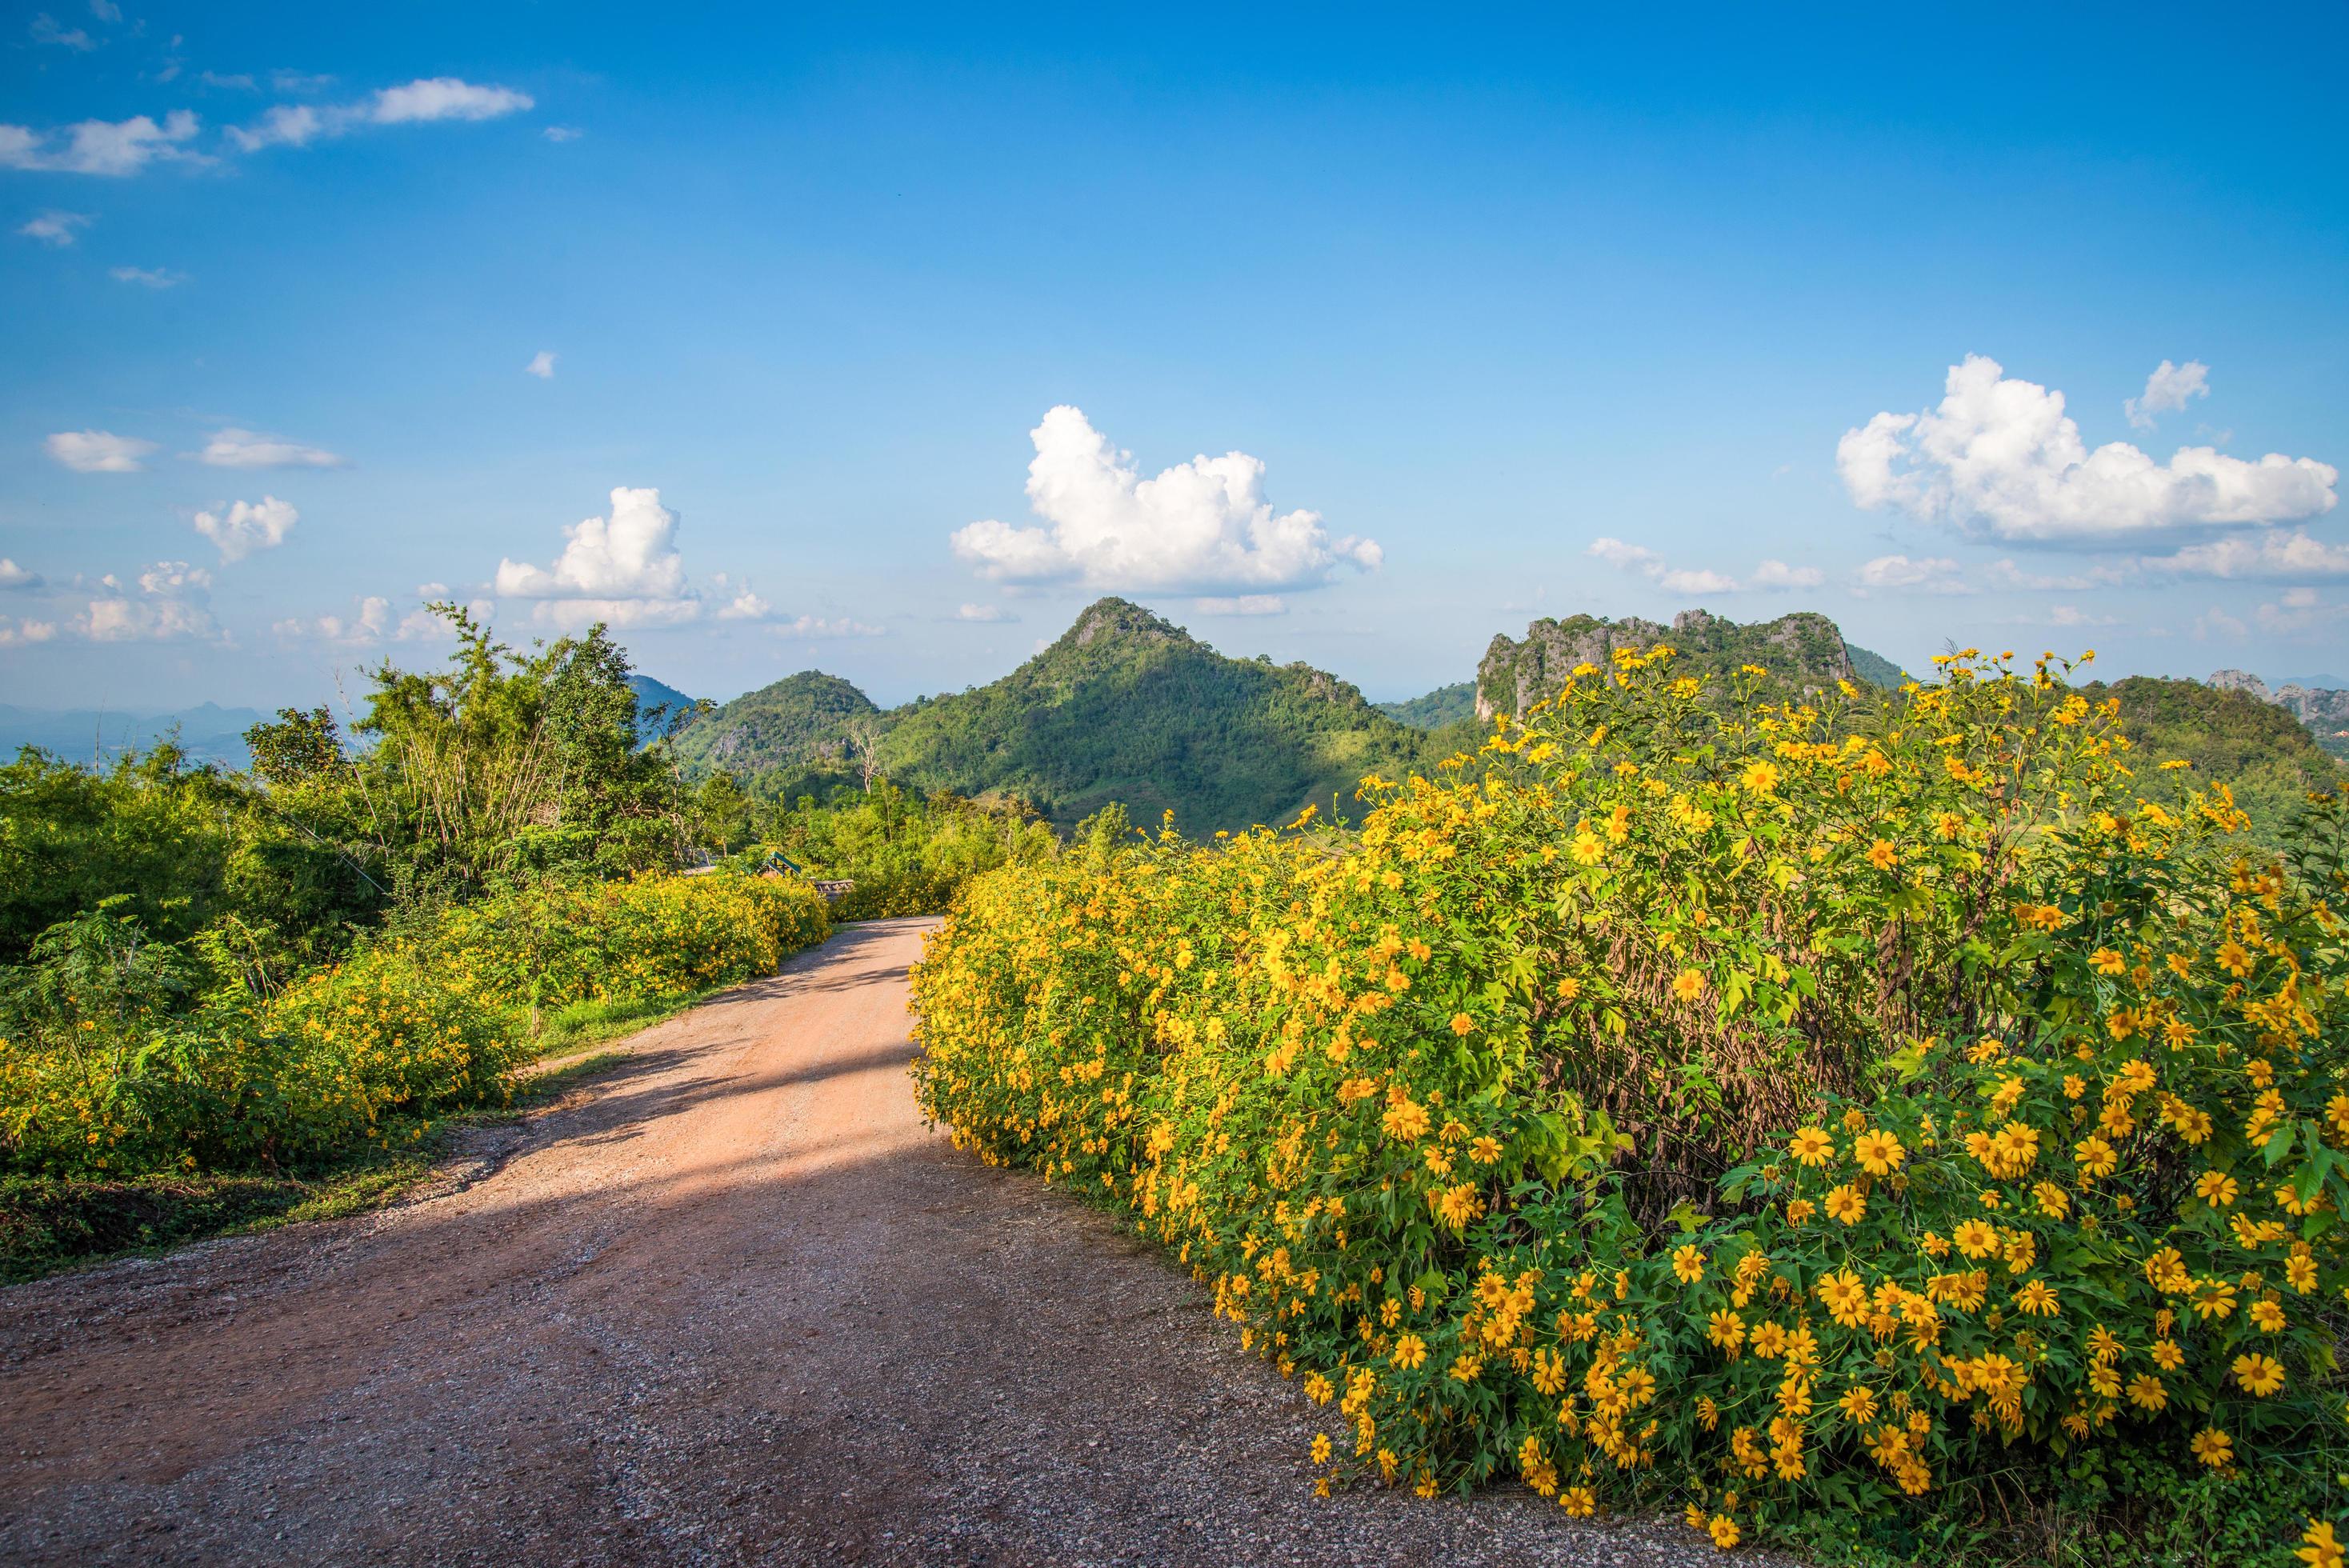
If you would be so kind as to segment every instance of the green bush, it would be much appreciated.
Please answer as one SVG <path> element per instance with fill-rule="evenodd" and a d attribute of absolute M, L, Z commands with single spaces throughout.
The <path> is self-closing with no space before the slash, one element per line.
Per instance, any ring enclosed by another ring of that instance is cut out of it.
<path fill-rule="evenodd" d="M 2319 798 L 2278 861 L 2233 860 L 2243 820 L 2221 789 L 2171 808 L 2148 801 L 2115 707 L 2093 707 L 2046 664 L 2028 676 L 1959 662 L 1941 684 L 1879 698 L 1848 689 L 1804 702 L 1711 701 L 1659 648 L 1592 670 L 1492 741 L 1482 779 L 1365 785 L 1375 808 L 1357 836 L 1256 832 L 1206 849 L 1173 838 L 1086 870 L 1071 861 L 994 872 L 972 885 L 916 972 L 924 1106 L 988 1161 L 1027 1165 L 1124 1211 L 1211 1286 L 1218 1310 L 1340 1418 L 1314 1449 L 1325 1487 L 1366 1475 L 1438 1493 L 1512 1472 L 1575 1512 L 1674 1495 L 1718 1543 L 1840 1516 L 1917 1526 L 1946 1498 L 2121 1447 L 2190 1470 L 2298 1476 L 2323 1495 L 2339 1459 L 2342 1205 L 2349 1197 L 2343 802 Z"/>

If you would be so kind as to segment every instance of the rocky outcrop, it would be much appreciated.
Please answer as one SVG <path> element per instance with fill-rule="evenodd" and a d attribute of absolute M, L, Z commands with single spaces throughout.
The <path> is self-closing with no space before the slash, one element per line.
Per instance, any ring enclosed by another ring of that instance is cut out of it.
<path fill-rule="evenodd" d="M 2207 684 L 2216 688 L 2242 691 L 2259 700 L 2289 710 L 2320 739 L 2333 743 L 2349 739 L 2349 690 L 2288 684 L 2271 689 L 2257 676 L 2238 669 L 2222 669 L 2212 673 Z"/>
<path fill-rule="evenodd" d="M 1743 665 L 1755 665 L 1804 691 L 1820 690 L 1840 680 L 1856 680 L 1851 658 L 1835 622 L 1813 613 L 1792 614 L 1769 623 L 1741 624 L 1698 609 L 1680 613 L 1670 626 L 1636 617 L 1611 620 L 1586 615 L 1533 622 L 1523 640 L 1496 634 L 1478 667 L 1476 709 L 1480 722 L 1488 722 L 1497 711 L 1518 714 L 1557 694 L 1578 665 L 1608 667 L 1617 648 L 1644 649 L 1666 642 L 1677 650 L 1684 667 L 1702 675 L 1724 676 Z"/>

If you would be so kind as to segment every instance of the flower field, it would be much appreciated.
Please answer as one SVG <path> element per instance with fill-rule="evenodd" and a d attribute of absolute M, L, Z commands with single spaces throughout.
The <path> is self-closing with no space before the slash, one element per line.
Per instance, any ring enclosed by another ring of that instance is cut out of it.
<path fill-rule="evenodd" d="M 1953 658 L 1933 686 L 1764 702 L 1758 670 L 1709 693 L 1661 646 L 1593 669 L 1437 779 L 1367 780 L 1359 830 L 1264 830 L 1203 845 L 1173 835 L 1094 868 L 1074 859 L 996 870 L 973 883 L 915 972 L 923 1106 L 987 1161 L 1025 1166 L 1117 1210 L 1194 1271 L 1221 1313 L 1330 1415 L 1311 1454 L 1321 1488 L 1384 1481 L 1431 1495 L 1513 1475 L 1573 1513 L 1669 1503 L 1723 1548 L 1828 1518 L 1912 1532 L 1939 1510 L 1994 1517 L 2005 1495 L 2127 1451 L 2174 1465 L 2179 1486 L 2292 1482 L 2290 1528 L 2258 1545 L 2275 1561 L 2338 1565 L 2333 1499 L 2345 1405 L 2334 1357 L 2349 1273 L 2339 1219 L 2349 1194 L 2349 968 L 2343 800 L 2316 797 L 2281 857 L 2253 856 L 2228 793 L 2135 753 L 2057 663 Z"/>
<path fill-rule="evenodd" d="M 573 1004 L 672 997 L 771 973 L 786 954 L 822 940 L 830 928 L 823 900 L 804 883 L 724 873 L 539 887 L 450 907 L 420 927 L 380 933 L 341 961 L 264 993 L 234 980 L 225 962 L 196 963 L 103 907 L 70 925 L 15 1007 L 14 1038 L 0 1041 L 0 1171 L 79 1178 L 243 1170 L 317 1161 L 376 1141 L 420 1137 L 419 1117 L 503 1099 L 515 1068 L 530 1060 L 536 1012 Z"/>

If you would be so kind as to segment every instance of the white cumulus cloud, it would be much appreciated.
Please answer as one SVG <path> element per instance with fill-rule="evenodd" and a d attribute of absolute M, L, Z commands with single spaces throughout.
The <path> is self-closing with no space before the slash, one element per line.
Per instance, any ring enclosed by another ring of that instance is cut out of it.
<path fill-rule="evenodd" d="M 205 160 L 187 147 L 201 129 L 197 116 L 187 110 L 174 110 L 160 124 L 144 114 L 119 122 L 88 119 L 51 132 L 36 132 L 22 125 L 0 124 L 0 167 L 113 177 L 131 176 L 156 160 L 181 160 L 200 162 Z"/>
<path fill-rule="evenodd" d="M 763 620 L 773 611 L 771 603 L 746 586 L 738 590 L 730 600 L 717 612 L 719 620 Z"/>
<path fill-rule="evenodd" d="M 2338 470 L 2323 462 L 2270 454 L 2253 462 L 2225 456 L 2208 447 L 2182 448 L 2164 464 L 2125 441 L 2088 449 L 2059 392 L 2005 375 L 1997 361 L 1972 355 L 1948 371 L 1941 404 L 1917 414 L 1878 413 L 1866 425 L 1847 431 L 1837 445 L 1837 467 L 1852 500 L 1864 509 L 1893 508 L 2002 539 L 2098 545 L 2125 543 L 2164 530 L 2271 524 L 2317 516 L 2334 506 Z"/>
<path fill-rule="evenodd" d="M 0 646 L 39 644 L 48 642 L 55 637 L 57 628 L 55 623 L 26 618 L 18 620 L 12 624 L 4 617 L 0 617 Z"/>
<path fill-rule="evenodd" d="M 329 451 L 241 428 L 230 428 L 215 431 L 200 452 L 192 454 L 199 461 L 212 467 L 244 469 L 300 467 L 326 468 L 346 466 L 348 459 Z"/>
<path fill-rule="evenodd" d="M 550 351 L 539 351 L 524 367 L 524 374 L 543 379 L 553 379 L 557 355 Z"/>
<path fill-rule="evenodd" d="M 181 560 L 155 562 L 139 574 L 135 594 L 110 573 L 98 582 L 99 594 L 86 601 L 84 609 L 74 617 L 73 629 L 81 636 L 94 642 L 214 640 L 220 634 L 208 607 L 209 573 Z"/>
<path fill-rule="evenodd" d="M 144 459 L 157 449 L 154 442 L 94 429 L 55 433 L 46 438 L 46 449 L 54 459 L 77 472 L 136 472 L 144 469 Z"/>
<path fill-rule="evenodd" d="M 616 626 L 652 626 L 681 624 L 698 618 L 703 603 L 689 587 L 677 542 L 678 518 L 660 504 L 657 489 L 619 487 L 610 491 L 611 515 L 588 518 L 564 530 L 566 545 L 551 568 L 502 558 L 494 575 L 494 588 L 499 596 L 533 601 L 533 617 L 551 624 L 577 628 L 599 620 Z"/>
<path fill-rule="evenodd" d="M 282 543 L 298 521 L 298 511 L 290 504 L 266 494 L 258 504 L 234 500 L 224 512 L 199 511 L 193 517 L 194 531 L 216 545 L 224 562 L 235 562 L 257 552 L 271 549 Z"/>
<path fill-rule="evenodd" d="M 956 618 L 965 622 L 985 624 L 1001 624 L 1017 622 L 1018 618 L 996 605 L 965 603 L 958 607 Z"/>
<path fill-rule="evenodd" d="M 2208 366 L 2191 359 L 2180 366 L 2165 358 L 2149 376 L 2141 397 L 2124 400 L 2124 412 L 2129 423 L 2137 429 L 2153 429 L 2158 413 L 2182 411 L 2190 397 L 2209 396 Z"/>
<path fill-rule="evenodd" d="M 1263 494 L 1264 462 L 1242 452 L 1195 459 L 1145 479 L 1129 453 L 1116 449 L 1072 406 L 1051 408 L 1030 435 L 1036 451 L 1026 489 L 1041 527 L 1014 527 L 992 519 L 973 522 L 952 534 L 954 552 L 992 581 L 1018 583 L 1077 582 L 1094 588 L 1190 592 L 1263 592 L 1320 586 L 1342 565 L 1375 570 L 1383 558 L 1375 542 L 1330 533 L 1315 511 L 1275 511 Z"/>
<path fill-rule="evenodd" d="M 44 586 L 44 579 L 37 573 L 20 566 L 10 558 L 0 556 L 0 590 L 36 591 Z"/>
<path fill-rule="evenodd" d="M 75 244 L 78 230 L 87 226 L 93 221 L 89 215 L 57 210 L 51 210 L 40 213 L 16 231 L 20 234 L 56 247 L 66 247 Z"/>

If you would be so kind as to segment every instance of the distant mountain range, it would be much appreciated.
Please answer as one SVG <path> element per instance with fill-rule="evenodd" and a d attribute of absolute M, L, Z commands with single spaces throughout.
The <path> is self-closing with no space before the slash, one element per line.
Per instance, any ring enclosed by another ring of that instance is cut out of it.
<path fill-rule="evenodd" d="M 0 761 L 11 760 L 21 748 L 34 746 L 62 760 L 110 762 L 127 752 L 150 750 L 162 740 L 174 739 L 191 759 L 241 769 L 250 763 L 250 752 L 243 740 L 244 730 L 273 717 L 250 708 L 226 708 L 209 702 L 190 709 L 144 714 L 93 709 L 46 711 L 0 704 Z"/>
<path fill-rule="evenodd" d="M 1533 622 L 1523 637 L 1495 636 L 1475 676 L 1403 702 L 1371 705 L 1352 685 L 1309 665 L 1227 657 L 1148 609 L 1115 597 L 1089 605 L 1062 636 L 997 682 L 884 710 L 844 678 L 804 670 L 704 712 L 687 693 L 643 673 L 631 676 L 646 740 L 669 732 L 688 778 L 726 770 L 762 799 L 789 799 L 861 783 L 868 748 L 877 770 L 906 788 L 1019 799 L 1063 827 L 1115 800 L 1145 825 L 1167 809 L 1193 834 L 1288 820 L 1308 802 L 1353 816 L 1353 791 L 1363 774 L 1430 771 L 1445 757 L 1477 747 L 1494 712 L 1518 712 L 1555 694 L 1578 665 L 1607 665 L 1615 648 L 1672 643 L 1685 669 L 1721 689 L 1739 665 L 1759 665 L 1789 689 L 1818 689 L 1842 678 L 1889 688 L 1909 678 L 1889 660 L 1845 643 L 1832 619 L 1806 613 L 1747 625 L 1694 610 L 1662 623 L 1586 616 Z M 2349 759 L 2349 691 L 2313 676 L 2272 688 L 2241 671 L 2219 671 L 2207 682 L 2136 677 L 2091 691 L 2121 696 L 2126 727 L 2149 754 L 2191 760 L 2195 783 L 2228 780 L 2263 828 L 2282 820 L 2307 789 L 2342 777 L 2333 756 Z M 47 712 L 0 705 L 0 761 L 29 744 L 67 760 L 103 762 L 173 737 L 194 761 L 248 766 L 243 733 L 266 715 L 208 704 L 168 713 Z"/>
<path fill-rule="evenodd" d="M 1752 663 L 1795 686 L 1816 686 L 1838 678 L 1892 683 L 1903 677 L 1890 662 L 1845 645 L 1831 620 L 1801 614 L 1751 627 L 1692 611 L 1668 626 L 1639 620 L 1536 622 L 1524 641 L 1496 637 L 1475 680 L 1457 682 L 1406 702 L 1370 705 L 1352 685 L 1310 665 L 1226 657 L 1154 613 L 1120 598 L 1092 603 L 1061 638 L 998 682 L 882 710 L 847 680 L 804 671 L 738 698 L 688 724 L 675 740 L 680 763 L 694 776 L 723 769 L 768 799 L 823 792 L 855 779 L 868 742 L 881 771 L 905 787 L 1019 799 L 1064 826 L 1114 800 L 1145 823 L 1170 808 L 1188 832 L 1285 820 L 1309 801 L 1351 815 L 1354 790 L 1363 774 L 1431 770 L 1441 758 L 1481 743 L 1483 714 L 1539 701 L 1581 660 L 1604 664 L 1610 647 L 1672 641 L 1691 671 L 1718 676 Z"/>

